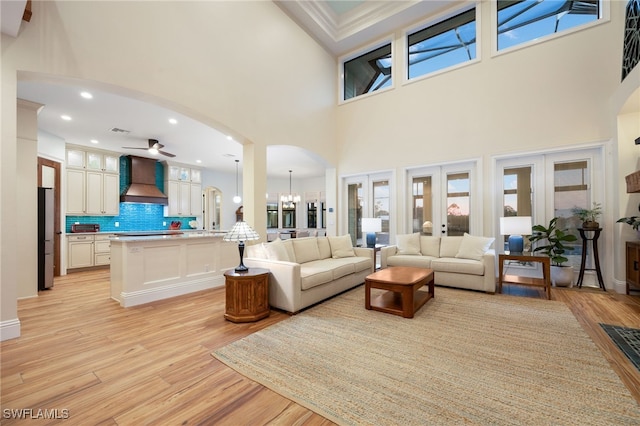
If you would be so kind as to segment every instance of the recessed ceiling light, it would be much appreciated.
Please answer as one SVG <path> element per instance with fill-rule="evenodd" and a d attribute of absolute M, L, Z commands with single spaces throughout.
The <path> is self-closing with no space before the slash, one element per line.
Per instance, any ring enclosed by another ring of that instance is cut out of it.
<path fill-rule="evenodd" d="M 80 93 L 81 97 L 82 97 L 86 99 L 92 99 L 93 97 L 93 95 L 91 93 L 84 91 Z"/>
<path fill-rule="evenodd" d="M 71 119 L 71 117 L 67 115 L 61 115 L 61 119 L 65 120 L 66 121 L 70 121 Z"/>
<path fill-rule="evenodd" d="M 198 163 L 202 163 L 202 161 L 198 159 L 198 160 L 195 161 Z"/>
<path fill-rule="evenodd" d="M 98 144 L 99 142 L 99 141 L 95 139 L 91 139 L 90 142 L 94 144 Z"/>
<path fill-rule="evenodd" d="M 176 123 L 177 125 L 177 120 L 174 118 L 169 118 L 168 122 L 175 125 Z"/>
<path fill-rule="evenodd" d="M 228 141 L 229 140 L 233 140 L 233 137 L 231 136 L 227 136 Z"/>

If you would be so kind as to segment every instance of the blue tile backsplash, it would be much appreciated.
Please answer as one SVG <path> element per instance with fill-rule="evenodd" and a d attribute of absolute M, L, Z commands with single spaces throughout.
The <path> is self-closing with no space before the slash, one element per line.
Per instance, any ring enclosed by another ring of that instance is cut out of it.
<path fill-rule="evenodd" d="M 66 216 L 65 229 L 67 233 L 71 232 L 71 227 L 75 222 L 96 224 L 100 224 L 100 231 L 116 231 L 120 232 L 137 231 L 160 230 L 168 229 L 171 221 L 178 221 L 182 222 L 181 229 L 190 229 L 189 222 L 196 219 L 195 217 L 164 217 L 164 206 L 160 204 L 154 204 L 122 202 L 119 206 L 119 216 Z M 120 194 L 126 189 L 128 180 L 129 172 L 125 156 L 120 156 Z M 164 167 L 162 163 L 156 162 L 156 183 L 159 189 L 164 192 Z M 119 223 L 119 227 L 114 226 L 117 221 Z M 167 224 L 163 226 L 163 221 Z"/>
<path fill-rule="evenodd" d="M 171 221 L 178 221 L 182 222 L 181 229 L 190 229 L 189 222 L 196 219 L 195 217 L 164 217 L 164 206 L 159 204 L 130 203 L 120 203 L 120 211 L 118 216 L 66 216 L 66 221 L 65 228 L 67 233 L 71 232 L 71 225 L 77 222 L 82 223 L 99 223 L 101 231 L 117 231 L 121 232 L 132 231 L 163 230 L 169 228 Z M 119 222 L 119 227 L 114 226 L 116 222 Z M 167 223 L 163 227 L 163 222 Z"/>

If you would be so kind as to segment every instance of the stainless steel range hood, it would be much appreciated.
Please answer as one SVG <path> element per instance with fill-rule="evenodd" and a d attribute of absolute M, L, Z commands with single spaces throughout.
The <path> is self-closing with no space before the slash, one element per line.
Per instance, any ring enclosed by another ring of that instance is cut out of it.
<path fill-rule="evenodd" d="M 126 157 L 128 170 L 128 185 L 125 191 L 120 195 L 120 202 L 154 203 L 168 205 L 168 198 L 156 185 L 156 166 L 157 160 L 153 159 L 135 156 L 130 155 Z"/>

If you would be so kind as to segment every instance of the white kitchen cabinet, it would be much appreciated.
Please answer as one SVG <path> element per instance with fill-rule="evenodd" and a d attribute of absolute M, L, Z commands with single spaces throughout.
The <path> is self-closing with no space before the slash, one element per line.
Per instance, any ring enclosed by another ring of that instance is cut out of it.
<path fill-rule="evenodd" d="M 66 154 L 66 168 L 78 168 L 83 169 L 85 168 L 86 152 L 80 149 L 67 149 Z"/>
<path fill-rule="evenodd" d="M 201 198 L 201 185 L 197 184 L 192 184 L 188 182 L 172 181 L 167 181 L 166 184 L 168 200 L 168 204 L 165 210 L 165 216 L 202 216 Z"/>
<path fill-rule="evenodd" d="M 68 235 L 68 269 L 81 268 L 110 265 L 110 252 L 111 242 L 110 238 L 114 234 L 98 234 L 94 235 L 88 234 L 81 234 L 77 235 Z"/>
<path fill-rule="evenodd" d="M 85 178 L 86 173 L 84 170 L 68 169 L 66 172 L 67 180 L 66 184 L 67 200 L 67 214 L 78 215 L 85 214 L 86 183 Z"/>
<path fill-rule="evenodd" d="M 110 251 L 111 243 L 110 238 L 113 234 L 101 234 L 95 236 L 94 249 L 94 266 L 110 265 Z"/>
<path fill-rule="evenodd" d="M 99 171 L 113 173 L 119 173 L 119 156 L 115 154 L 110 154 L 97 152 L 87 151 L 86 154 L 86 169 L 89 170 Z"/>
<path fill-rule="evenodd" d="M 67 202 L 66 215 L 110 215 L 115 216 L 119 214 L 120 189 L 119 174 L 119 155 L 105 152 L 89 151 L 84 151 L 78 148 L 67 148 Z"/>
<path fill-rule="evenodd" d="M 68 237 L 68 269 L 94 266 L 94 235 L 73 235 Z"/>
<path fill-rule="evenodd" d="M 165 188 L 167 192 L 168 200 L 168 204 L 165 210 L 165 216 L 186 216 L 193 217 L 202 215 L 202 201 L 201 174 L 200 170 L 191 168 L 187 166 L 178 164 L 171 164 L 165 161 Z"/>
<path fill-rule="evenodd" d="M 200 184 L 201 182 L 201 171 L 198 169 L 190 169 L 191 183 L 196 183 Z"/>
<path fill-rule="evenodd" d="M 86 214 L 95 215 L 118 215 L 119 211 L 119 176 L 117 175 L 99 172 L 86 171 Z"/>

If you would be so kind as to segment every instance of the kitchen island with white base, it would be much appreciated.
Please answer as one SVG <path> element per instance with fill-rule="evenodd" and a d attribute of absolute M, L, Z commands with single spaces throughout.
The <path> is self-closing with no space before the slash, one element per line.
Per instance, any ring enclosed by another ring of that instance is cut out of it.
<path fill-rule="evenodd" d="M 239 259 L 238 244 L 223 241 L 224 232 L 186 232 L 181 234 L 131 235 L 122 234 L 111 238 L 111 297 L 125 307 L 130 307 L 154 301 L 225 285 L 224 272 L 237 266 Z"/>

